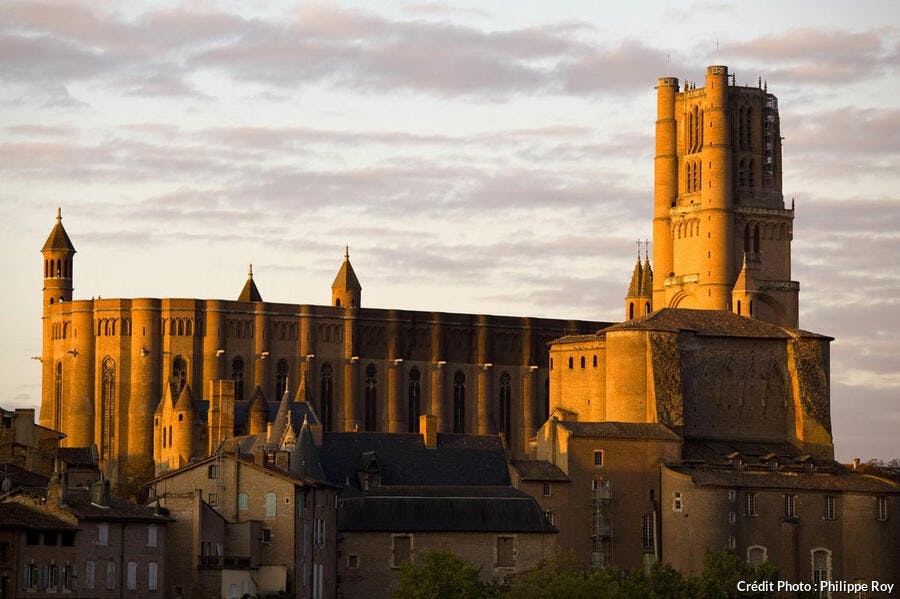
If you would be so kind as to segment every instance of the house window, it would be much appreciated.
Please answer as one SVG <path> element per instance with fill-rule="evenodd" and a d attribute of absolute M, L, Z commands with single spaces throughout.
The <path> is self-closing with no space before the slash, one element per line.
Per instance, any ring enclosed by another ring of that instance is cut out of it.
<path fill-rule="evenodd" d="M 411 537 L 408 535 L 395 535 L 393 538 L 393 563 L 392 565 L 395 569 L 405 562 L 409 561 L 411 556 Z"/>
<path fill-rule="evenodd" d="M 85 580 L 84 585 L 85 589 L 89 590 L 93 590 L 95 588 L 95 584 L 96 566 L 94 561 L 90 560 L 85 562 Z"/>
<path fill-rule="evenodd" d="M 272 492 L 265 493 L 265 518 L 275 518 L 277 514 L 276 511 L 276 499 L 277 501 L 276 493 Z"/>
<path fill-rule="evenodd" d="M 594 450 L 594 465 L 597 467 L 602 467 L 604 464 L 604 459 L 603 450 Z"/>
<path fill-rule="evenodd" d="M 136 562 L 130 561 L 127 563 L 126 586 L 126 590 L 136 590 L 136 582 L 137 566 Z"/>
<path fill-rule="evenodd" d="M 829 520 L 835 520 L 835 497 L 831 495 L 825 495 L 825 510 L 824 519 Z"/>
<path fill-rule="evenodd" d="M 729 490 L 728 493 L 728 498 L 729 502 L 734 502 L 736 501 L 737 493 L 735 490 Z"/>
<path fill-rule="evenodd" d="M 544 511 L 544 515 L 548 522 L 552 525 L 554 525 L 554 515 L 552 511 L 546 510 L 548 511 Z"/>
<path fill-rule="evenodd" d="M 831 552 L 823 548 L 819 548 L 811 550 L 811 556 L 812 576 L 814 584 L 814 589 L 821 588 L 821 583 L 831 579 Z M 827 593 L 820 593 L 820 596 L 827 596 Z"/>
<path fill-rule="evenodd" d="M 72 565 L 67 562 L 67 563 L 59 569 L 59 588 L 65 592 L 73 590 L 73 583 L 74 569 Z"/>
<path fill-rule="evenodd" d="M 673 511 L 678 511 L 678 512 L 682 511 L 683 507 L 683 501 L 682 492 L 676 490 L 673 494 Z"/>
<path fill-rule="evenodd" d="M 108 546 L 109 542 L 109 525 L 106 523 L 100 523 L 97 528 L 98 532 L 98 545 L 103 546 Z"/>
<path fill-rule="evenodd" d="M 887 499 L 884 497 L 877 497 L 876 500 L 876 516 L 878 521 L 885 521 L 888 519 L 887 508 Z"/>
<path fill-rule="evenodd" d="M 359 566 L 359 560 L 358 555 L 354 554 L 352 554 L 348 556 L 348 567 L 354 569 L 358 568 Z"/>
<path fill-rule="evenodd" d="M 213 464 L 208 466 L 208 478 L 211 479 L 217 479 L 218 477 L 218 469 L 217 465 Z"/>
<path fill-rule="evenodd" d="M 157 547 L 157 536 L 158 530 L 156 525 L 148 525 L 147 534 L 147 547 Z"/>
<path fill-rule="evenodd" d="M 208 505 L 211 507 L 217 507 L 218 503 L 218 498 L 216 493 L 209 493 L 208 496 Z"/>
<path fill-rule="evenodd" d="M 758 567 L 767 560 L 767 552 L 765 547 L 761 546 L 750 546 L 747 551 L 747 564 L 755 568 Z"/>
<path fill-rule="evenodd" d="M 784 497 L 784 516 L 786 520 L 791 520 L 796 518 L 796 513 L 795 504 L 796 496 L 793 494 L 786 494 Z"/>
<path fill-rule="evenodd" d="M 655 551 L 656 544 L 655 535 L 655 522 L 653 514 L 644 514 L 642 521 L 642 532 L 643 550 L 646 552 L 650 552 Z"/>
<path fill-rule="evenodd" d="M 551 491 L 552 491 L 550 482 L 543 482 L 543 496 L 547 497 L 551 496 Z"/>
<path fill-rule="evenodd" d="M 272 528 L 262 528 L 262 535 L 261 542 L 264 544 L 270 544 L 272 539 Z"/>
<path fill-rule="evenodd" d="M 114 590 L 116 587 L 116 565 L 115 561 L 109 560 L 107 564 L 107 568 L 106 585 L 107 590 Z"/>
<path fill-rule="evenodd" d="M 152 591 L 158 590 L 158 564 L 154 562 L 150 562 L 148 565 L 148 589 Z"/>
<path fill-rule="evenodd" d="M 238 493 L 238 510 L 249 510 L 249 497 L 247 493 Z"/>
<path fill-rule="evenodd" d="M 746 516 L 757 516 L 756 497 L 756 492 L 747 492 L 746 497 Z"/>
<path fill-rule="evenodd" d="M 25 590 L 34 592 L 38 588 L 39 569 L 37 565 L 33 563 L 30 563 L 25 565 Z"/>
<path fill-rule="evenodd" d="M 514 544 L 515 538 L 510 536 L 498 536 L 496 549 L 497 555 L 496 567 L 515 567 L 515 561 Z"/>
<path fill-rule="evenodd" d="M 728 518 L 729 524 L 735 524 L 736 522 L 736 513 L 733 511 L 731 511 Z"/>

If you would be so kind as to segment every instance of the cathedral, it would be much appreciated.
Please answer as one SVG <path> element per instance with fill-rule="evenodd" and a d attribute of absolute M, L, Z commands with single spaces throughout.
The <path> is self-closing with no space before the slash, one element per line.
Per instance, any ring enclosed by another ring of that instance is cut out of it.
<path fill-rule="evenodd" d="M 549 414 L 548 342 L 564 335 L 592 332 L 610 323 L 369 308 L 362 303 L 362 287 L 346 252 L 331 288 L 331 306 L 264 302 L 251 270 L 236 300 L 181 298 L 73 299 L 75 249 L 58 212 L 56 223 L 42 249 L 44 278 L 41 424 L 66 433 L 65 445 L 77 447 L 97 446 L 106 476 L 120 489 L 130 489 L 162 470 L 175 469 L 208 454 L 226 438 L 264 432 L 274 419 L 282 398 L 309 403 L 324 431 L 418 432 L 419 415 L 435 415 L 439 432 L 503 435 L 513 455 L 525 455 L 528 441 Z"/>

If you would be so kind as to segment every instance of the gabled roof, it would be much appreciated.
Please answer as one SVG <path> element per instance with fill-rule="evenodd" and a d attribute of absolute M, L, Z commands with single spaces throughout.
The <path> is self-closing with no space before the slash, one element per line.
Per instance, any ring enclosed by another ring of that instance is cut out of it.
<path fill-rule="evenodd" d="M 76 251 L 61 222 L 61 209 L 58 209 L 56 223 L 50 234 L 44 244 L 41 251 L 56 250 L 66 250 L 74 253 Z"/>
<path fill-rule="evenodd" d="M 361 286 L 349 260 L 349 250 L 348 247 L 345 251 L 344 260 L 335 278 L 331 287 L 332 289 L 353 290 L 361 290 Z"/>
<path fill-rule="evenodd" d="M 720 310 L 707 310 L 664 308 L 642 317 L 616 324 L 601 330 L 600 333 L 632 330 L 678 332 L 692 332 L 702 336 L 757 338 L 788 339 L 792 336 L 780 327 L 763 321 Z"/>
<path fill-rule="evenodd" d="M 64 509 L 80 519 L 99 520 L 134 521 L 166 523 L 170 519 L 165 516 L 158 514 L 148 507 L 126 501 L 118 497 L 111 495 L 109 499 L 110 506 L 106 507 L 92 504 L 90 491 L 69 488 L 66 493 L 66 499 Z"/>
<path fill-rule="evenodd" d="M 573 436 L 582 437 L 659 440 L 672 441 L 681 441 L 680 437 L 664 425 L 657 423 L 615 422 L 593 422 L 559 421 L 559 425 L 571 432 Z"/>
<path fill-rule="evenodd" d="M 174 410 L 179 411 L 195 411 L 192 395 L 192 392 L 189 384 L 184 384 L 179 394 L 176 402 L 174 406 Z"/>
<path fill-rule="evenodd" d="M 319 481 L 326 481 L 327 478 L 322 467 L 318 451 L 315 445 L 309 423 L 304 419 L 298 439 L 290 455 L 289 464 L 289 468 L 292 475 L 302 478 L 313 479 Z"/>
<path fill-rule="evenodd" d="M 746 470 L 730 468 L 711 468 L 707 466 L 695 467 L 688 465 L 665 465 L 668 470 L 690 477 L 695 485 L 735 488 L 815 490 L 900 494 L 900 485 L 888 480 L 851 472 L 843 473 L 823 473 L 771 472 L 763 470 Z"/>
<path fill-rule="evenodd" d="M 79 466 L 97 466 L 98 458 L 95 445 L 90 447 L 60 447 L 58 450 L 58 456 L 68 467 Z"/>
<path fill-rule="evenodd" d="M 260 293 L 253 279 L 252 264 L 249 266 L 248 278 L 239 296 L 237 301 L 246 302 L 261 302 L 263 301 Z"/>

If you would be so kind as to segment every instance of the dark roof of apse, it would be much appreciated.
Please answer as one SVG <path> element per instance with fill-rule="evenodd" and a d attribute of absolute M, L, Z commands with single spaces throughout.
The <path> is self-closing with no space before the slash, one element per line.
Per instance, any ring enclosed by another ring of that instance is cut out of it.
<path fill-rule="evenodd" d="M 669 441 L 681 441 L 680 437 L 674 432 L 662 424 L 656 423 L 610 422 L 596 422 L 558 421 L 561 426 L 571 432 L 574 437 L 590 437 L 628 439 L 662 440 Z"/>
<path fill-rule="evenodd" d="M 289 402 L 291 414 L 291 422 L 295 431 L 298 435 L 305 417 L 312 426 L 320 423 L 310 405 L 306 402 L 295 402 Z M 235 422 L 248 422 L 252 400 L 242 400 L 234 403 Z M 207 421 L 210 400 L 195 400 L 194 405 L 198 415 L 198 419 L 202 424 Z M 266 401 L 268 423 L 275 420 L 281 401 Z"/>
<path fill-rule="evenodd" d="M 666 308 L 652 312 L 648 315 L 626 321 L 601 329 L 600 333 L 623 331 L 658 331 L 675 332 L 690 331 L 702 336 L 739 337 L 784 339 L 791 338 L 790 334 L 782 328 L 767 322 L 720 310 L 704 310 Z"/>
<path fill-rule="evenodd" d="M 345 487 L 348 483 L 357 489 L 361 455 L 372 452 L 377 460 L 382 484 L 386 486 L 510 486 L 510 481 L 505 452 L 499 437 L 438 433 L 436 448 L 425 448 L 422 435 L 413 433 L 349 432 L 345 433 L 325 432 L 320 453 L 325 474 L 332 483 Z"/>

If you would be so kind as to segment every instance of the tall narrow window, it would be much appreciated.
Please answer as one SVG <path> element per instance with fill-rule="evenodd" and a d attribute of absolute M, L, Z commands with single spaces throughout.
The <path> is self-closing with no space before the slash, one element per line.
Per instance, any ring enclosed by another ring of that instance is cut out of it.
<path fill-rule="evenodd" d="M 137 563 L 132 561 L 127 562 L 126 579 L 126 589 L 132 591 L 136 590 L 137 586 Z"/>
<path fill-rule="evenodd" d="M 321 389 L 320 402 L 323 430 L 328 431 L 333 431 L 333 369 L 330 364 L 326 363 L 322 365 L 320 375 L 320 383 Z"/>
<path fill-rule="evenodd" d="M 453 383 L 453 433 L 465 433 L 465 376 L 462 371 L 455 371 Z"/>
<path fill-rule="evenodd" d="M 272 492 L 265 493 L 265 518 L 275 518 L 277 514 L 276 510 L 277 498 L 276 493 Z"/>
<path fill-rule="evenodd" d="M 821 583 L 831 579 L 831 552 L 826 549 L 814 549 L 811 553 L 812 578 L 814 583 L 814 589 L 818 589 L 822 587 Z M 828 596 L 828 593 L 820 593 L 820 596 Z"/>
<path fill-rule="evenodd" d="M 60 430 L 61 426 L 61 414 L 62 392 L 62 361 L 56 363 L 54 394 L 54 429 Z"/>
<path fill-rule="evenodd" d="M 824 520 L 835 520 L 835 496 L 831 495 L 825 495 L 825 507 Z"/>
<path fill-rule="evenodd" d="M 414 367 L 409 371 L 408 398 L 408 432 L 419 432 L 419 416 L 421 413 L 421 400 L 420 371 Z"/>
<path fill-rule="evenodd" d="M 289 366 L 286 360 L 281 359 L 277 362 L 276 369 L 276 398 L 280 400 L 287 389 L 287 385 Z"/>
<path fill-rule="evenodd" d="M 753 239 L 753 253 L 760 253 L 760 234 L 759 227 L 757 224 L 754 228 Z"/>
<path fill-rule="evenodd" d="M 240 356 L 236 356 L 232 362 L 232 375 L 231 377 L 234 383 L 235 391 L 235 399 L 240 401 L 244 399 L 244 370 L 245 366 L 243 360 Z"/>
<path fill-rule="evenodd" d="M 365 390 L 365 397 L 364 430 L 369 431 L 377 431 L 377 370 L 374 364 L 369 364 L 366 369 Z"/>
<path fill-rule="evenodd" d="M 750 230 L 749 223 L 746 223 L 744 231 L 744 252 L 749 253 L 751 252 L 750 235 Z"/>
<path fill-rule="evenodd" d="M 154 562 L 150 562 L 148 565 L 148 590 L 154 591 L 158 589 L 158 565 Z"/>
<path fill-rule="evenodd" d="M 787 520 L 791 520 L 796 518 L 796 506 L 795 504 L 796 496 L 792 494 L 786 494 L 784 497 L 784 518 Z"/>
<path fill-rule="evenodd" d="M 107 569 L 106 586 L 107 590 L 114 590 L 116 587 L 116 562 L 112 560 L 107 561 Z"/>
<path fill-rule="evenodd" d="M 549 420 L 550 414 L 550 381 L 548 376 L 544 382 L 543 421 L 545 422 Z"/>
<path fill-rule="evenodd" d="M 116 420 L 116 361 L 110 356 L 106 356 L 103 360 L 102 364 L 101 387 L 101 411 L 102 417 L 101 440 L 101 457 L 106 460 L 113 457 L 114 451 Z"/>
<path fill-rule="evenodd" d="M 180 354 L 173 359 L 171 381 L 173 396 L 177 396 L 185 386 L 187 378 L 187 364 L 184 358 Z"/>
<path fill-rule="evenodd" d="M 499 398 L 500 408 L 500 431 L 509 437 L 511 430 L 511 379 L 509 374 L 505 372 L 500 376 L 500 394 Z"/>

